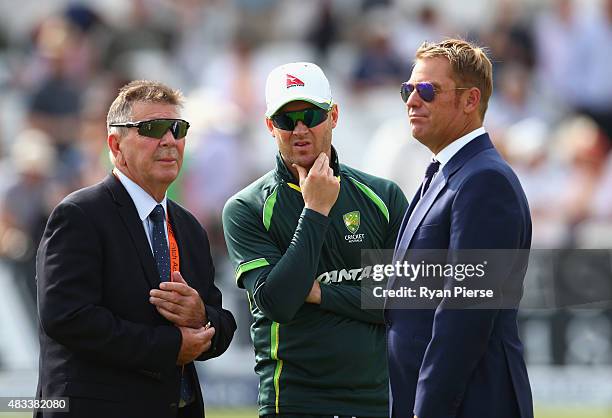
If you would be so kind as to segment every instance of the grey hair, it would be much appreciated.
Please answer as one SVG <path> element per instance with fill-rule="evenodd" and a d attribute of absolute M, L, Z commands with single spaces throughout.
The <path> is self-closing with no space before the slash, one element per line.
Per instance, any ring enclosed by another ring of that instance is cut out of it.
<path fill-rule="evenodd" d="M 118 95 L 110 106 L 107 116 L 107 130 L 109 135 L 113 133 L 123 136 L 127 134 L 127 128 L 121 127 L 111 127 L 110 123 L 117 123 L 130 122 L 132 117 L 133 105 L 136 102 L 153 103 L 162 103 L 182 107 L 184 99 L 180 90 L 173 89 L 160 82 L 145 80 L 136 80 L 127 84 L 120 89 Z"/>

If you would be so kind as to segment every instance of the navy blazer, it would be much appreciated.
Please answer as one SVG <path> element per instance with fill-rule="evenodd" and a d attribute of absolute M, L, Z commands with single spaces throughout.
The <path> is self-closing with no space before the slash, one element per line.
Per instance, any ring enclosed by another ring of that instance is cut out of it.
<path fill-rule="evenodd" d="M 159 275 L 142 223 L 132 199 L 118 179 L 110 174 L 104 181 L 71 194 L 56 207 L 50 217 L 37 254 L 37 273 L 40 355 L 37 398 L 68 397 L 70 412 L 66 414 L 47 411 L 35 411 L 35 417 L 139 417 L 172 418 L 177 416 L 181 373 L 186 373 L 194 382 L 197 398 L 194 418 L 204 416 L 203 400 L 194 363 L 177 368 L 176 361 L 181 345 L 181 334 L 179 329 L 160 315 L 149 301 L 149 290 L 159 286 Z M 221 294 L 214 282 L 214 270 L 206 232 L 192 215 L 173 201 L 168 200 L 168 214 L 179 249 L 181 274 L 189 285 L 197 290 L 205 304 L 208 318 L 216 331 L 211 348 L 196 360 L 204 360 L 221 355 L 228 347 L 236 327 L 232 314 L 223 308 Z"/>
<path fill-rule="evenodd" d="M 393 309 L 393 303 L 387 303 L 385 313 L 388 330 L 388 354 L 392 403 L 391 416 L 397 418 L 411 418 L 414 414 L 421 418 L 533 418 L 532 397 L 517 324 L 517 309 L 442 309 L 439 304 L 436 309 Z M 407 211 L 396 245 L 395 259 L 408 260 L 413 249 L 502 249 L 529 250 L 531 243 L 531 220 L 527 200 L 517 177 L 493 146 L 488 135 L 484 134 L 474 139 L 459 150 L 434 178 L 428 190 L 421 199 L 416 195 Z M 503 286 L 514 289 L 521 297 L 524 276 L 527 267 L 526 258 L 509 259 Z"/>

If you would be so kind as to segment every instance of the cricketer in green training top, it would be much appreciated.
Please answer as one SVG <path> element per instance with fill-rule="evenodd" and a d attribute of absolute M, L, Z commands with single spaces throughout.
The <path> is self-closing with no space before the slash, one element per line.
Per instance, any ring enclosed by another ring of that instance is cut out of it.
<path fill-rule="evenodd" d="M 275 168 L 230 199 L 223 210 L 223 224 L 230 257 L 235 268 L 237 285 L 246 289 L 254 321 L 251 331 L 256 357 L 255 371 L 259 376 L 259 416 L 291 417 L 293 413 L 321 416 L 388 417 L 388 376 L 383 312 L 361 309 L 361 249 L 392 249 L 408 202 L 399 187 L 393 182 L 372 176 L 338 163 L 337 153 L 331 145 L 332 131 L 338 121 L 338 106 L 332 102 L 331 91 L 327 79 L 319 67 L 310 63 L 290 63 L 276 68 L 269 74 L 266 86 L 266 123 L 279 148 Z"/>

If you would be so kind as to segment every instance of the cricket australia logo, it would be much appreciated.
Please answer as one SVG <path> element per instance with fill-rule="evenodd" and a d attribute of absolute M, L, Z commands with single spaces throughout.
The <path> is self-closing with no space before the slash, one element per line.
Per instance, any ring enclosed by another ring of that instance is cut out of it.
<path fill-rule="evenodd" d="M 360 226 L 360 212 L 358 211 L 353 211 L 343 215 L 343 217 L 344 223 L 347 229 L 353 234 L 355 234 L 358 230 Z"/>
<path fill-rule="evenodd" d="M 360 211 L 353 211 L 347 213 L 343 215 L 343 220 L 345 225 L 347 229 L 351 234 L 349 235 L 345 235 L 345 240 L 351 243 L 362 242 L 365 234 L 356 234 L 360 227 Z"/>

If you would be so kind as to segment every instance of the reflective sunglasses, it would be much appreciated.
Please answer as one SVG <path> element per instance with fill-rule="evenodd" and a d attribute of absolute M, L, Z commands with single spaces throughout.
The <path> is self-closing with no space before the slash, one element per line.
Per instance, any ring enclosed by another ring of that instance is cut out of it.
<path fill-rule="evenodd" d="M 158 139 L 161 139 L 169 129 L 176 141 L 177 140 L 185 137 L 190 126 L 190 125 L 187 121 L 180 119 L 153 119 L 151 120 L 135 122 L 113 123 L 109 124 L 109 126 L 114 127 L 138 128 L 138 134 L 142 136 Z"/>
<path fill-rule="evenodd" d="M 435 99 L 436 93 L 440 93 L 445 91 L 460 90 L 466 90 L 470 87 L 459 87 L 446 90 L 442 90 L 438 89 L 430 82 L 420 82 L 415 84 L 408 82 L 404 82 L 401 86 L 400 92 L 402 99 L 405 103 L 408 101 L 409 97 L 415 89 L 422 100 L 426 102 L 431 102 Z"/>
<path fill-rule="evenodd" d="M 312 128 L 320 124 L 327 119 L 328 111 L 320 108 L 308 108 L 300 111 L 280 112 L 275 114 L 270 118 L 274 126 L 279 129 L 289 131 L 293 131 L 298 121 L 302 121 L 308 128 Z"/>

